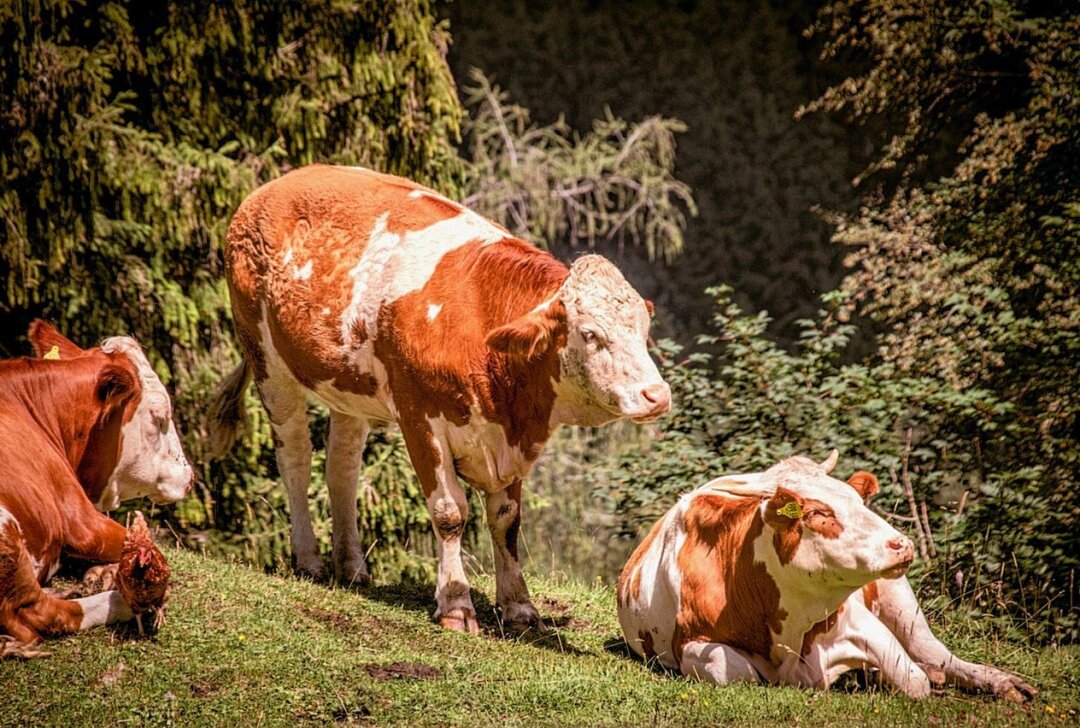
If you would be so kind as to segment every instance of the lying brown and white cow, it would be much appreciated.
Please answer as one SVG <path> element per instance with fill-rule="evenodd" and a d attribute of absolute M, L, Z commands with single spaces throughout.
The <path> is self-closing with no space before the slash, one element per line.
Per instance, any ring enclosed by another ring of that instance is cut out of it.
<path fill-rule="evenodd" d="M 299 572 L 319 579 L 324 575 L 307 505 L 312 452 L 304 398 L 311 394 L 331 409 L 326 469 L 333 521 L 333 562 L 337 580 L 352 584 L 369 580 L 357 532 L 356 486 L 365 440 L 373 424 L 398 422 L 425 495 L 439 547 L 435 618 L 446 627 L 473 632 L 478 629 L 459 547 L 468 507 L 459 477 L 484 492 L 497 569 L 497 602 L 507 623 L 534 623 L 539 619 L 523 580 L 517 550 L 522 482 L 555 428 L 562 424 L 599 425 L 622 418 L 648 422 L 670 410 L 670 391 L 647 352 L 650 309 L 610 262 L 596 255 L 581 256 L 570 268 L 453 201 L 407 180 L 356 168 L 308 166 L 257 189 L 240 207 L 229 229 L 226 264 L 236 329 L 246 360 L 224 383 L 214 410 L 219 450 L 231 443 L 246 383 L 253 374 L 277 438 L 277 459 L 290 499 L 293 555 Z"/>
<path fill-rule="evenodd" d="M 932 633 L 904 574 L 913 560 L 913 543 L 864 505 L 879 488 L 875 476 L 860 471 L 846 483 L 827 476 L 836 462 L 836 451 L 821 465 L 801 457 L 788 458 L 763 473 L 723 476 L 686 495 L 657 523 L 626 564 L 618 585 L 618 614 L 625 640 L 638 654 L 698 679 L 719 684 L 760 681 L 824 689 L 848 669 L 868 667 L 878 670 L 886 682 L 914 698 L 927 697 L 933 684 L 948 682 L 1021 701 L 1037 692 L 1017 677 L 992 667 L 966 662 L 954 656 Z"/>
<path fill-rule="evenodd" d="M 107 338 L 99 348 L 83 350 L 39 320 L 31 326 L 29 337 L 42 359 L 22 358 L 0 361 L 0 452 L 4 452 L 0 476 L 0 633 L 10 638 L 0 649 L 4 653 L 33 654 L 32 646 L 43 636 L 61 634 L 133 617 L 131 611 L 115 590 L 80 599 L 66 600 L 53 597 L 41 588 L 57 569 L 62 555 L 111 564 L 119 559 L 127 530 L 98 511 L 116 507 L 123 500 L 145 496 L 157 503 L 174 502 L 189 493 L 194 473 L 186 460 L 173 422 L 169 396 L 136 341 L 128 337 Z"/>

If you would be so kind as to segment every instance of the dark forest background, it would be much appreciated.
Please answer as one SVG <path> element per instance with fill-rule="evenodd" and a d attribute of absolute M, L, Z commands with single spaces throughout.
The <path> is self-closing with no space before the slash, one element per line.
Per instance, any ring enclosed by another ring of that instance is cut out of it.
<path fill-rule="evenodd" d="M 862 195 L 850 182 L 867 165 L 874 148 L 874 133 L 822 114 L 796 122 L 794 111 L 859 66 L 856 53 L 841 60 L 820 61 L 821 41 L 802 35 L 815 15 L 815 2 L 611 2 L 576 0 L 551 4 L 465 0 L 448 4 L 443 11 L 454 29 L 449 61 L 459 85 L 468 83 L 470 68 L 480 68 L 541 124 L 563 119 L 574 129 L 585 131 L 608 110 L 629 120 L 659 115 L 684 121 L 687 131 L 678 135 L 676 176 L 692 187 L 699 214 L 687 222 L 685 251 L 668 261 L 654 261 L 639 247 L 599 243 L 600 252 L 615 258 L 639 291 L 659 304 L 659 331 L 688 342 L 708 324 L 713 306 L 704 289 L 720 283 L 730 284 L 744 309 L 769 311 L 773 318 L 769 333 L 790 344 L 798 335 L 794 321 L 814 315 L 821 295 L 841 282 L 843 250 L 830 242 L 831 228 L 815 209 L 851 213 Z M 563 257 L 573 254 L 565 241 L 555 241 L 554 250 Z"/>
<path fill-rule="evenodd" d="M 0 354 L 28 353 L 23 331 L 35 316 L 51 319 L 83 345 L 123 331 L 139 338 L 174 397 L 178 421 L 201 478 L 193 498 L 154 514 L 186 546 L 288 571 L 288 520 L 265 416 L 249 391 L 250 432 L 226 459 L 210 459 L 202 415 L 215 385 L 237 362 L 220 249 L 235 206 L 259 184 L 311 161 L 359 164 L 414 178 L 458 198 L 567 260 L 590 246 L 615 258 L 641 292 L 658 303 L 657 354 L 676 395 L 675 412 L 656 425 L 559 432 L 528 483 L 523 539 L 529 569 L 611 581 L 642 532 L 678 495 L 717 473 L 761 469 L 792 453 L 843 452 L 838 474 L 871 469 L 884 485 L 874 507 L 917 539 L 920 557 L 913 572 L 927 609 L 970 615 L 1000 632 L 1059 642 L 1080 637 L 1080 255 L 1080 20 L 1069 2 L 1024 0 L 773 2 L 432 2 L 417 0 L 286 4 L 233 0 L 164 4 L 93 0 L 20 0 L 0 7 Z M 360 516 L 377 579 L 431 578 L 430 525 L 398 432 L 375 434 L 366 453 Z M 329 546 L 327 491 L 317 474 L 311 496 L 318 534 Z M 488 569 L 487 545 L 473 523 L 472 566 Z M 325 431 L 326 412 L 313 404 L 317 448 Z"/>

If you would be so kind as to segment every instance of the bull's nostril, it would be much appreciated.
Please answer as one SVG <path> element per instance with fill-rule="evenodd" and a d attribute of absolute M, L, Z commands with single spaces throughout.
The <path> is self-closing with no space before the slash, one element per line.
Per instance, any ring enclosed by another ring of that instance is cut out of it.
<path fill-rule="evenodd" d="M 897 538 L 886 542 L 886 548 L 896 551 L 902 551 L 910 548 L 910 541 L 905 538 Z"/>
<path fill-rule="evenodd" d="M 667 405 L 670 401 L 670 388 L 665 384 L 661 383 L 659 384 L 653 384 L 646 387 L 641 391 L 641 396 L 648 402 L 659 407 Z"/>

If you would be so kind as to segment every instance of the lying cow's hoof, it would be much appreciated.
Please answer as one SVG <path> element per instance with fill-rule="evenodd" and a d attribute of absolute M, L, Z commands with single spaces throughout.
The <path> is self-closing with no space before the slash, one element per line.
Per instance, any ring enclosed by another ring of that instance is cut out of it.
<path fill-rule="evenodd" d="M 513 632 L 522 632 L 532 629 L 544 630 L 546 627 L 537 609 L 529 602 L 515 602 L 500 606 L 500 617 L 504 627 Z"/>
<path fill-rule="evenodd" d="M 440 626 L 454 631 L 477 635 L 480 631 L 474 612 L 460 608 L 452 610 L 448 613 L 437 618 Z"/>
<path fill-rule="evenodd" d="M 1038 690 L 1014 675 L 1003 673 L 1004 679 L 994 680 L 993 691 L 997 698 L 1016 703 L 1023 703 L 1033 699 L 1038 695 Z"/>
<path fill-rule="evenodd" d="M 946 684 L 947 676 L 944 670 L 940 667 L 925 663 L 916 663 L 926 674 L 932 686 L 936 688 L 942 687 Z"/>
<path fill-rule="evenodd" d="M 86 594 L 91 594 L 114 589 L 116 583 L 118 564 L 113 563 L 111 564 L 94 566 L 88 569 L 84 574 L 81 585 L 81 591 Z"/>

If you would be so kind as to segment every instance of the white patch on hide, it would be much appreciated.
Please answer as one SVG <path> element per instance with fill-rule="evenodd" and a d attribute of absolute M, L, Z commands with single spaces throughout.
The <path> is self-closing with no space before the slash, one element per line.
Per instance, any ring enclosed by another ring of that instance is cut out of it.
<path fill-rule="evenodd" d="M 495 243 L 507 237 L 507 233 L 475 213 L 462 208 L 461 214 L 440 221 L 420 230 L 407 232 L 401 235 L 388 230 L 389 211 L 376 219 L 363 254 L 348 274 L 353 280 L 353 288 L 349 303 L 343 312 L 341 324 L 342 339 L 347 350 L 354 347 L 354 332 L 358 323 L 363 323 L 368 337 L 374 337 L 377 327 L 377 316 L 381 307 L 423 287 L 430 279 L 439 263 L 446 254 L 467 244 L 478 241 L 485 245 Z"/>
<path fill-rule="evenodd" d="M 303 267 L 297 269 L 293 274 L 293 278 L 297 280 L 307 280 L 311 277 L 313 269 L 313 263 L 310 259 Z"/>

